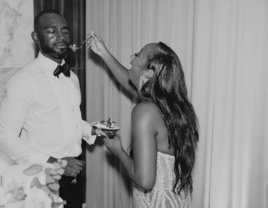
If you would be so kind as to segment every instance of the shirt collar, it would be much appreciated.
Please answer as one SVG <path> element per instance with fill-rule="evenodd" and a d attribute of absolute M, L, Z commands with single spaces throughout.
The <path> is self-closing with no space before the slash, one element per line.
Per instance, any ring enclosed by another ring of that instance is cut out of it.
<path fill-rule="evenodd" d="M 39 51 L 37 58 L 40 63 L 41 61 L 41 65 L 46 67 L 43 68 L 46 70 L 52 71 L 51 72 L 53 73 L 56 68 L 59 64 L 56 62 L 50 59 L 45 56 L 40 52 Z M 65 61 L 63 58 L 61 65 L 62 65 L 66 62 Z"/>

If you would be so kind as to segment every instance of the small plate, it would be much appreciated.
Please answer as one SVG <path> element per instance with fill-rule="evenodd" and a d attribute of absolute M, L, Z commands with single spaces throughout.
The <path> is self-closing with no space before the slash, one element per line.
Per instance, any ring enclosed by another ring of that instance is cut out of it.
<path fill-rule="evenodd" d="M 111 128 L 106 126 L 106 125 L 99 122 L 93 122 L 90 124 L 94 127 L 99 128 L 103 130 L 114 131 L 116 131 L 120 129 L 120 127 L 116 125 L 115 126 Z"/>

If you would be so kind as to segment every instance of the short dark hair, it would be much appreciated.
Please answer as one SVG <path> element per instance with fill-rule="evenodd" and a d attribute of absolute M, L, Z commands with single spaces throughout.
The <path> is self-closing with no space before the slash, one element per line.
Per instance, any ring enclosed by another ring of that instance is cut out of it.
<path fill-rule="evenodd" d="M 49 9 L 50 10 L 46 10 L 42 11 L 35 16 L 34 23 L 34 31 L 37 32 L 39 21 L 42 16 L 46 14 L 49 14 L 54 13 L 59 15 L 62 16 L 60 13 L 55 10 Z"/>

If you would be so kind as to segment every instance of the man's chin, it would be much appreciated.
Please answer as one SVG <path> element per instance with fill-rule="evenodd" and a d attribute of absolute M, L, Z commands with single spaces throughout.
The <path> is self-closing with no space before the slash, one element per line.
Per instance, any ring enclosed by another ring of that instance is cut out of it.
<path fill-rule="evenodd" d="M 57 44 L 52 45 L 51 47 L 46 44 L 44 40 L 43 42 L 41 39 L 39 47 L 43 54 L 44 54 L 48 57 L 52 58 L 53 59 L 63 59 L 67 57 L 68 55 L 68 49 L 67 45 L 69 44 L 64 45 L 63 43 L 57 45 Z"/>
<path fill-rule="evenodd" d="M 51 58 L 54 59 L 61 59 L 59 60 L 66 58 L 68 55 L 68 51 L 67 49 L 63 50 L 56 50 L 58 51 L 49 48 L 47 47 L 42 47 L 41 49 L 42 53 L 46 55 L 46 56 Z"/>
<path fill-rule="evenodd" d="M 63 59 L 67 57 L 68 56 L 68 52 L 67 48 L 65 48 L 56 50 L 54 48 L 54 54 L 57 58 L 58 56 L 58 59 Z"/>
<path fill-rule="evenodd" d="M 68 56 L 68 52 L 67 51 L 64 53 L 59 53 L 61 54 L 57 53 L 58 55 L 58 59 L 64 59 Z"/>
<path fill-rule="evenodd" d="M 54 59 L 63 59 L 67 57 L 68 56 L 68 52 L 67 51 L 65 52 L 60 52 L 62 53 L 56 52 L 48 54 L 47 55 Z"/>

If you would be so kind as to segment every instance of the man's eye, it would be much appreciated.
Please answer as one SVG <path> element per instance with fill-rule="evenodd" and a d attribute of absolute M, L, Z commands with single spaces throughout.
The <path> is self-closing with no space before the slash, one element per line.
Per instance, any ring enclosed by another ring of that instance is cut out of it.
<path fill-rule="evenodd" d="M 69 31 L 68 30 L 64 30 L 63 32 L 62 30 L 62 33 L 67 34 L 69 34 Z"/>
<path fill-rule="evenodd" d="M 138 54 L 137 53 L 134 54 L 137 58 Z"/>
<path fill-rule="evenodd" d="M 48 30 L 47 33 L 55 33 L 55 31 L 53 30 Z"/>

